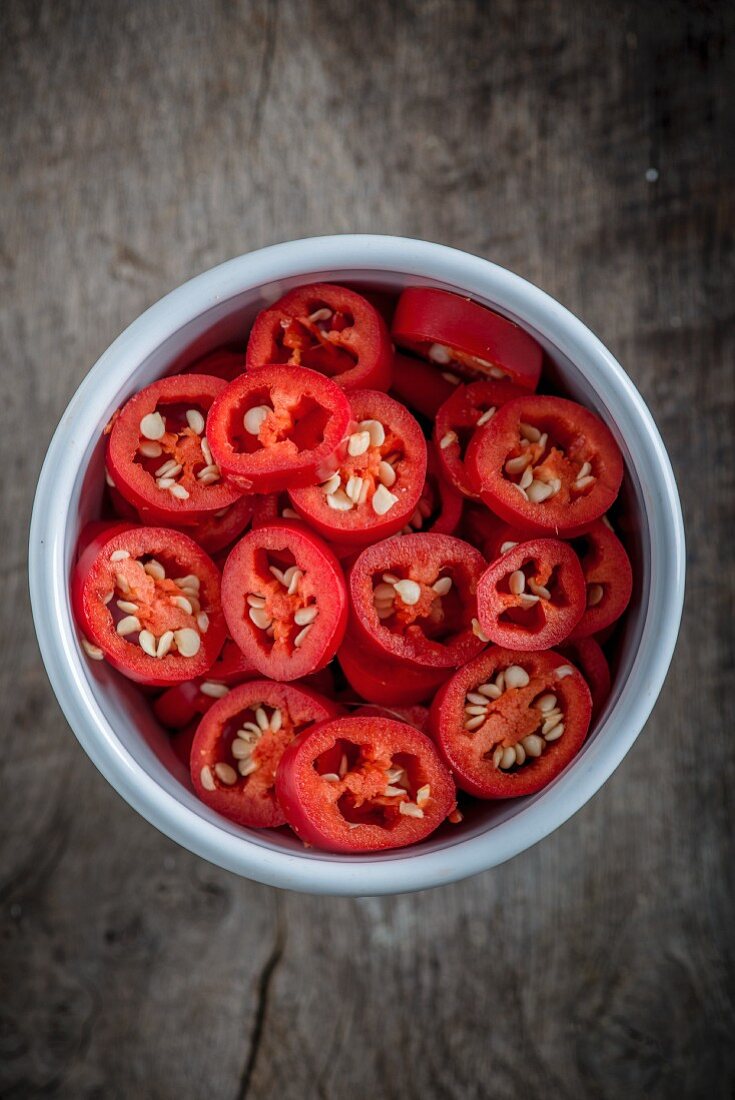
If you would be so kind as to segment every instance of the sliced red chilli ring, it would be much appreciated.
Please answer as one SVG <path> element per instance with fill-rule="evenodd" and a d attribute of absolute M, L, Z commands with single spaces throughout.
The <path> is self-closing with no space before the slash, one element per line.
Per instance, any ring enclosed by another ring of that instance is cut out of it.
<path fill-rule="evenodd" d="M 426 838 L 445 820 L 455 807 L 455 787 L 430 739 L 408 724 L 371 715 L 367 717 L 342 717 L 320 723 L 291 742 L 283 753 L 277 775 L 276 786 L 279 803 L 289 824 L 304 842 L 325 850 L 341 852 L 379 851 L 406 846 Z"/>
<path fill-rule="evenodd" d="M 213 562 L 193 540 L 182 533 L 163 528 L 137 527 L 93 540 L 80 555 L 73 574 L 72 595 L 76 617 L 85 637 L 85 651 L 92 657 L 99 653 L 126 676 L 141 683 L 163 686 L 205 675 L 222 648 L 226 632 L 220 597 L 220 574 Z"/>
<path fill-rule="evenodd" d="M 610 669 L 602 648 L 594 638 L 581 638 L 574 640 L 568 640 L 559 647 L 559 652 L 573 663 L 582 673 L 590 690 L 592 699 L 592 717 L 596 720 L 610 693 L 611 685 Z"/>
<path fill-rule="evenodd" d="M 206 420 L 213 402 L 227 387 L 222 380 L 206 375 L 187 374 L 163 378 L 137 393 L 123 406 L 110 431 L 106 461 L 108 474 L 118 492 L 136 508 L 144 522 L 191 527 L 236 502 L 243 493 L 236 486 L 226 483 L 212 454 L 206 432 Z"/>
<path fill-rule="evenodd" d="M 483 646 L 473 630 L 477 586 L 486 564 L 479 552 L 461 540 L 443 534 L 423 533 L 396 537 L 373 545 L 362 551 L 352 567 L 349 579 L 353 632 L 385 659 L 396 659 L 421 668 L 439 669 L 456 667 L 475 655 Z"/>
<path fill-rule="evenodd" d="M 529 390 L 534 390 L 538 384 L 542 362 L 542 348 L 528 333 L 513 322 L 466 297 L 436 288 L 406 288 L 399 298 L 391 329 L 393 337 L 398 345 L 425 357 L 441 371 L 450 372 L 470 381 L 480 379 L 508 379 Z"/>
<path fill-rule="evenodd" d="M 270 363 L 310 368 L 332 378 L 345 390 L 373 389 L 388 390 L 391 380 L 393 351 L 387 326 L 379 312 L 361 294 L 335 284 L 315 284 L 295 289 L 258 315 L 251 330 L 247 352 L 247 367 L 250 372 Z"/>
<path fill-rule="evenodd" d="M 396 660 L 366 645 L 363 638 L 357 638 L 349 629 L 337 657 L 341 669 L 350 686 L 359 697 L 377 705 L 395 705 L 408 706 L 425 702 L 433 697 L 437 689 L 445 682 L 449 675 L 449 669 L 422 668 L 405 664 L 400 667 L 400 676 L 396 672 Z"/>
<path fill-rule="evenodd" d="M 476 432 L 467 450 L 465 466 L 484 503 L 503 520 L 531 533 L 571 537 L 581 532 L 608 509 L 617 496 L 623 476 L 622 457 L 614 437 L 599 417 L 574 401 L 543 395 L 530 395 L 508 402 L 500 408 L 487 425 Z"/>
<path fill-rule="evenodd" d="M 467 447 L 475 431 L 489 422 L 498 408 L 508 401 L 523 395 L 521 388 L 507 381 L 481 381 L 457 387 L 436 413 L 433 436 L 443 475 L 463 495 L 472 499 L 480 498 L 465 468 L 464 459 Z"/>
<path fill-rule="evenodd" d="M 611 626 L 623 613 L 628 605 L 632 592 L 633 578 L 631 564 L 623 544 L 603 519 L 594 523 L 573 542 L 579 557 L 586 587 L 586 605 L 584 614 L 570 636 L 575 639 L 591 636 Z"/>
<path fill-rule="evenodd" d="M 401 354 L 397 352 L 394 357 L 394 367 L 391 394 L 411 409 L 430 420 L 434 419 L 440 407 L 450 396 L 462 380 L 450 371 L 440 371 L 424 360 Z"/>
<path fill-rule="evenodd" d="M 541 652 L 515 651 L 493 646 L 458 671 L 440 690 L 430 710 L 430 731 L 460 788 L 481 799 L 509 798 L 532 794 L 544 788 L 570 763 L 584 742 L 589 727 L 592 703 L 589 688 L 579 671 L 563 657 L 552 650 Z"/>
<path fill-rule="evenodd" d="M 338 468 L 319 485 L 293 490 L 290 495 L 294 508 L 322 536 L 344 544 L 360 546 L 398 532 L 414 513 L 421 495 L 426 474 L 427 454 L 426 443 L 418 423 L 403 406 L 384 393 L 377 391 L 357 391 L 348 395 L 353 418 L 350 431 L 340 452 Z"/>
<path fill-rule="evenodd" d="M 294 680 L 320 669 L 333 658 L 343 638 L 347 617 L 347 598 L 344 578 L 338 560 L 323 542 L 300 523 L 285 520 L 252 530 L 232 550 L 225 565 L 222 588 L 224 610 L 230 634 L 244 654 L 261 673 L 282 681 Z"/>
<path fill-rule="evenodd" d="M 585 581 L 578 559 L 571 546 L 559 540 L 538 538 L 518 543 L 495 560 L 482 575 L 477 588 L 478 619 L 483 634 L 496 644 L 519 650 L 543 650 L 558 644 L 568 637 L 585 612 Z"/>
<path fill-rule="evenodd" d="M 210 707 L 199 726 L 191 748 L 191 778 L 197 795 L 215 811 L 243 826 L 254 827 L 276 827 L 286 822 L 275 793 L 275 776 L 282 754 L 295 737 L 315 723 L 327 720 L 339 711 L 333 702 L 299 685 L 284 684 L 268 680 L 254 680 L 234 688 Z"/>
<path fill-rule="evenodd" d="M 351 412 L 346 396 L 336 384 L 317 372 L 295 367 L 269 366 L 241 376 L 224 389 L 212 407 L 208 420 L 207 431 L 212 453 L 222 472 L 244 492 L 270 493 L 323 480 L 336 470 L 338 449 L 349 428 Z"/>

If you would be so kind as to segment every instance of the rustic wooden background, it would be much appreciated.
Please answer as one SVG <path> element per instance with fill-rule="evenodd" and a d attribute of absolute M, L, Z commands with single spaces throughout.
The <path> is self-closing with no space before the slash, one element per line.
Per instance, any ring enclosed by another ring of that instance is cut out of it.
<path fill-rule="evenodd" d="M 0 357 L 2 376 L 2 699 L 0 1091 L 4 1097 L 138 1098 L 511 1098 L 730 1097 L 735 1079 L 733 983 L 733 472 L 734 7 L 722 4 L 434 0 L 200 2 L 196 0 L 3 0 L 0 9 Z M 688 527 L 690 568 L 685 622 L 673 670 L 646 732 L 604 790 L 562 830 L 508 865 L 452 888 L 392 899 L 332 900 L 291 895 L 238 880 L 177 848 L 131 811 L 93 769 L 65 725 L 38 658 L 26 593 L 26 538 L 34 484 L 48 440 L 69 397 L 100 352 L 141 310 L 187 277 L 234 254 L 291 237 L 350 230 L 389 232 L 442 241 L 490 257 L 542 286 L 583 318 L 623 361 L 656 415 L 680 479 Z"/>

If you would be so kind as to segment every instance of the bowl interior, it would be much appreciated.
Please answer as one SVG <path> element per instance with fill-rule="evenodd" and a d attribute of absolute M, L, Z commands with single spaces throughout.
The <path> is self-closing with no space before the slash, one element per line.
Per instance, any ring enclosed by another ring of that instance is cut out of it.
<path fill-rule="evenodd" d="M 473 290 L 473 297 L 524 325 L 542 344 L 546 352 L 545 382 L 594 409 L 609 425 L 621 447 L 627 468 L 623 488 L 614 512 L 615 527 L 623 539 L 634 565 L 635 585 L 629 613 L 617 631 L 612 664 L 612 692 L 581 753 L 560 778 L 536 796 L 502 803 L 472 802 L 463 808 L 465 819 L 459 826 L 445 826 L 420 845 L 390 853 L 359 858 L 376 862 L 402 860 L 424 852 L 438 852 L 483 834 L 491 846 L 495 829 L 543 799 L 571 773 L 585 769 L 585 759 L 609 727 L 609 720 L 627 681 L 643 635 L 651 585 L 651 535 L 643 491 L 629 447 L 604 397 L 581 365 L 577 365 L 542 333 L 500 303 Z M 65 576 L 69 576 L 79 532 L 86 522 L 99 516 L 104 480 L 102 430 L 111 413 L 135 391 L 223 343 L 242 342 L 256 313 L 292 287 L 310 281 L 349 282 L 352 286 L 397 291 L 407 285 L 429 285 L 467 292 L 453 283 L 399 271 L 340 268 L 316 270 L 242 291 L 215 303 L 168 336 L 143 360 L 134 365 L 125 382 L 101 414 L 97 431 L 80 455 L 77 476 L 69 499 L 63 549 Z M 157 724 L 142 693 L 104 664 L 87 661 L 80 656 L 90 691 L 122 749 L 181 807 L 234 837 L 243 837 L 266 849 L 291 853 L 303 859 L 355 863 L 354 857 L 317 853 L 306 849 L 286 830 L 246 830 L 216 815 L 194 796 L 186 771 L 171 750 L 168 734 Z"/>

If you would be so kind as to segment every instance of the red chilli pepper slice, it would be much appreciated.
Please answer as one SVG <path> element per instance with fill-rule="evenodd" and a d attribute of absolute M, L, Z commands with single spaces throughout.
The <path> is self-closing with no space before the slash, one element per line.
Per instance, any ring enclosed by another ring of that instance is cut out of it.
<path fill-rule="evenodd" d="M 370 389 L 388 390 L 391 380 L 393 351 L 387 326 L 380 314 L 360 293 L 332 284 L 313 284 L 295 289 L 258 315 L 251 330 L 247 351 L 247 369 L 251 371 L 269 364 L 285 364 L 310 368 L 332 378 L 345 390 Z"/>
<path fill-rule="evenodd" d="M 220 600 L 220 574 L 214 563 L 192 539 L 182 533 L 163 528 L 136 527 L 90 543 L 79 558 L 72 578 L 72 596 L 76 618 L 85 636 L 84 649 L 92 659 L 104 659 L 130 679 L 146 684 L 164 686 L 206 674 L 223 646 L 226 628 Z"/>
<path fill-rule="evenodd" d="M 279 681 L 291 681 L 320 669 L 333 658 L 343 638 L 347 617 L 347 598 L 344 578 L 337 559 L 322 541 L 297 522 L 286 520 L 252 530 L 232 550 L 225 565 L 222 584 L 223 604 L 230 634 L 244 654 L 261 673 Z"/>
<path fill-rule="evenodd" d="M 285 817 L 275 795 L 275 776 L 282 754 L 295 737 L 310 726 L 333 717 L 339 711 L 333 702 L 303 687 L 266 680 L 254 680 L 236 687 L 210 707 L 199 725 L 191 750 L 191 777 L 197 795 L 215 811 L 243 826 L 254 827 L 276 827 L 285 823 Z"/>
<path fill-rule="evenodd" d="M 135 394 L 126 404 L 115 419 L 109 435 L 106 464 L 115 488 L 136 508 L 144 522 L 189 526 L 195 525 L 238 500 L 243 491 L 223 480 L 221 471 L 213 457 L 206 434 L 206 417 L 215 399 L 227 386 L 222 380 L 206 375 L 189 374 L 163 378 Z"/>
<path fill-rule="evenodd" d="M 633 580 L 632 567 L 624 546 L 609 526 L 607 520 L 603 519 L 591 525 L 584 534 L 575 539 L 574 546 L 579 555 L 586 588 L 586 606 L 584 614 L 570 636 L 574 639 L 590 636 L 606 629 L 622 615 L 631 599 Z"/>
<path fill-rule="evenodd" d="M 466 467 L 485 504 L 501 518 L 531 533 L 570 536 L 580 533 L 607 510 L 617 496 L 623 476 L 622 456 L 612 433 L 598 416 L 575 402 L 545 395 L 530 395 L 506 403 L 473 438 L 467 450 Z"/>
<path fill-rule="evenodd" d="M 349 395 L 353 424 L 340 452 L 338 468 L 322 484 L 292 491 L 290 495 L 294 508 L 325 538 L 334 539 L 342 544 L 359 546 L 392 535 L 405 526 L 417 507 L 424 485 L 427 462 L 426 442 L 417 422 L 403 406 L 381 391 L 357 391 Z"/>
<path fill-rule="evenodd" d="M 498 408 L 508 401 L 522 395 L 523 391 L 517 386 L 509 382 L 497 381 L 481 381 L 457 387 L 451 396 L 442 405 L 436 415 L 433 437 L 442 471 L 447 480 L 461 493 L 468 498 L 480 499 L 464 466 L 464 458 L 467 447 L 476 429 L 481 428 L 490 421 Z"/>
<path fill-rule="evenodd" d="M 401 847 L 423 840 L 441 824 L 455 807 L 455 787 L 429 738 L 411 726 L 391 719 L 374 717 L 342 717 L 318 724 L 289 744 L 281 758 L 276 781 L 278 799 L 289 824 L 304 842 L 332 852 L 369 852 Z"/>
<path fill-rule="evenodd" d="M 597 718 L 610 693 L 611 683 L 610 669 L 602 648 L 594 638 L 581 638 L 574 640 L 568 640 L 559 647 L 559 652 L 570 660 L 582 673 L 590 690 L 592 699 L 592 720 Z"/>
<path fill-rule="evenodd" d="M 470 299 L 447 291 L 433 288 L 408 288 L 400 295 L 392 325 L 392 334 L 397 344 L 427 358 L 442 371 L 453 373 L 471 381 L 480 378 L 507 379 L 529 390 L 534 390 L 538 384 L 542 362 L 542 348 L 531 336 L 515 323 Z"/>
<path fill-rule="evenodd" d="M 483 634 L 496 644 L 518 650 L 543 650 L 556 645 L 569 636 L 584 614 L 586 593 L 583 573 L 576 554 L 569 544 L 553 539 L 534 539 L 519 543 L 493 562 L 481 577 L 477 590 L 478 619 Z"/>
<path fill-rule="evenodd" d="M 269 366 L 242 376 L 226 387 L 212 406 L 207 423 L 208 438 L 215 461 L 224 475 L 245 491 L 270 493 L 323 480 L 337 469 L 337 451 L 348 430 L 352 413 L 346 396 L 335 383 L 317 372 L 295 367 Z"/>
<path fill-rule="evenodd" d="M 422 668 L 406 664 L 398 666 L 395 657 L 388 657 L 365 645 L 365 641 L 348 630 L 343 643 L 338 652 L 337 659 L 344 675 L 354 692 L 363 699 L 378 705 L 412 705 L 425 702 L 433 697 L 436 691 L 446 680 L 450 673 L 449 669 Z"/>
<path fill-rule="evenodd" d="M 528 538 L 527 534 L 501 520 L 484 505 L 469 504 L 465 507 L 459 531 L 460 536 L 480 550 L 488 562 L 492 562 L 502 554 Z"/>
<path fill-rule="evenodd" d="M 397 537 L 373 545 L 362 551 L 351 569 L 349 581 L 353 618 L 353 634 L 385 660 L 396 659 L 421 668 L 443 669 L 456 667 L 475 655 L 484 645 L 472 630 L 477 586 L 486 564 L 481 554 L 467 543 L 448 535 L 424 533 Z M 395 680 L 399 680 L 404 671 L 402 667 Z"/>
<path fill-rule="evenodd" d="M 396 353 L 394 357 L 394 373 L 391 394 L 413 410 L 430 420 L 434 419 L 440 407 L 451 395 L 461 380 L 456 374 L 440 371 L 424 360 Z"/>
<path fill-rule="evenodd" d="M 588 687 L 579 671 L 554 651 L 528 653 L 493 646 L 458 671 L 442 688 L 431 707 L 430 728 L 439 749 L 461 789 L 481 799 L 501 799 L 533 794 L 547 785 L 566 767 L 582 746 L 589 727 L 592 703 Z"/>

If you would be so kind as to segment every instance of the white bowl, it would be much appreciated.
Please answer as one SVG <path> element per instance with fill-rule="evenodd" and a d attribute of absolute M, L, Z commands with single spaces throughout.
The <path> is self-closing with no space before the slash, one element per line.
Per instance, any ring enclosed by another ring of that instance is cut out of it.
<path fill-rule="evenodd" d="M 643 399 L 612 355 L 578 319 L 546 294 L 519 277 L 483 259 L 433 243 L 384 236 L 346 235 L 301 240 L 277 245 L 228 261 L 174 290 L 135 321 L 100 358 L 67 407 L 51 443 L 38 484 L 31 527 L 29 572 L 34 617 L 41 651 L 56 696 L 81 745 L 109 782 L 140 814 L 178 843 L 230 871 L 271 885 L 315 893 L 366 895 L 397 893 L 449 883 L 502 863 L 546 836 L 579 809 L 615 770 L 646 722 L 666 676 L 677 637 L 684 592 L 685 548 L 680 502 L 666 450 Z M 186 776 L 140 693 L 103 663 L 88 662 L 80 647 L 70 607 L 69 576 L 79 529 L 98 513 L 103 483 L 102 429 L 110 416 L 132 393 L 179 365 L 193 344 L 199 353 L 244 334 L 256 312 L 295 285 L 316 280 L 358 283 L 396 289 L 409 285 L 431 285 L 465 293 L 523 324 L 543 345 L 567 393 L 596 410 L 608 423 L 623 450 L 626 468 L 621 511 L 628 518 L 626 540 L 634 562 L 636 586 L 614 663 L 612 695 L 583 749 L 564 773 L 538 795 L 505 803 L 477 803 L 460 826 L 447 826 L 414 848 L 356 858 L 308 850 L 284 830 L 274 832 L 243 829 L 211 812 L 186 785 Z"/>

